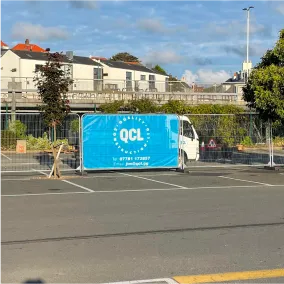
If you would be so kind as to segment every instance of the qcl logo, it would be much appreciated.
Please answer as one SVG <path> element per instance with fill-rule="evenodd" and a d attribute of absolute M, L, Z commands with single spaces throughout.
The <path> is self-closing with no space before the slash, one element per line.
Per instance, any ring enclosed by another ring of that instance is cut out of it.
<path fill-rule="evenodd" d="M 131 116 L 126 116 L 117 123 L 114 129 L 113 136 L 113 140 L 116 147 L 122 152 L 128 154 L 134 154 L 142 152 L 148 145 L 150 138 L 150 130 L 148 126 L 142 118 Z"/>
<path fill-rule="evenodd" d="M 124 143 L 128 143 L 129 139 L 131 141 L 144 141 L 144 139 L 145 138 L 141 137 L 141 130 L 140 128 L 136 129 L 132 128 L 133 129 L 128 130 L 124 128 L 120 130 L 120 140 L 124 142 Z"/>

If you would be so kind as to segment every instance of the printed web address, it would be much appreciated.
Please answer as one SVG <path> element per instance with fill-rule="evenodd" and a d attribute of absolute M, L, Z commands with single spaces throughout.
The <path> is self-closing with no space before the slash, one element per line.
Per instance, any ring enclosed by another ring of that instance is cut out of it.
<path fill-rule="evenodd" d="M 130 163 L 126 163 L 126 166 L 147 166 L 150 164 L 146 162 L 132 162 Z"/>

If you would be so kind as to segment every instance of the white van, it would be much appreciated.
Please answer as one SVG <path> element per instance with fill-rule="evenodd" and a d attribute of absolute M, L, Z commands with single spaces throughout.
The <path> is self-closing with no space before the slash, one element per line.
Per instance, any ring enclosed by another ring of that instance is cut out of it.
<path fill-rule="evenodd" d="M 185 166 L 188 161 L 198 161 L 199 159 L 199 138 L 197 133 L 194 127 L 188 117 L 184 116 L 179 116 L 180 124 L 180 135 L 179 140 L 180 146 L 179 144 L 180 156 L 180 162 L 183 162 L 183 166 L 184 164 Z"/>

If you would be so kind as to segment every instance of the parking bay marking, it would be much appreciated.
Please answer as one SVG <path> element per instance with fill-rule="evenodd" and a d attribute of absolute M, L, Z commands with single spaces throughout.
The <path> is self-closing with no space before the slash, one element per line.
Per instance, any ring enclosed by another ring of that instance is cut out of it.
<path fill-rule="evenodd" d="M 186 189 L 187 187 L 182 186 L 174 184 L 169 183 L 156 180 L 147 178 L 143 176 L 144 177 L 140 176 L 137 176 L 123 173 L 119 173 L 119 174 L 127 176 L 136 178 L 141 179 L 143 179 L 149 181 L 158 183 L 172 186 L 177 187 L 182 189 Z"/>
<path fill-rule="evenodd" d="M 11 160 L 13 160 L 11 158 L 6 155 L 2 153 L 0 154 L 6 158 L 6 159 Z"/>
<path fill-rule="evenodd" d="M 71 185 L 85 190 L 91 193 L 96 192 L 93 190 L 88 188 L 75 183 L 71 182 L 67 180 L 58 180 L 66 183 L 67 183 Z M 42 171 L 33 169 L 33 170 L 38 172 L 46 176 L 50 176 L 49 175 Z"/>
<path fill-rule="evenodd" d="M 258 184 L 268 186 L 273 186 L 273 185 L 265 183 L 258 182 L 247 180 L 240 179 L 228 177 L 223 176 L 219 176 L 219 178 L 230 179 L 232 180 L 245 182 Z"/>

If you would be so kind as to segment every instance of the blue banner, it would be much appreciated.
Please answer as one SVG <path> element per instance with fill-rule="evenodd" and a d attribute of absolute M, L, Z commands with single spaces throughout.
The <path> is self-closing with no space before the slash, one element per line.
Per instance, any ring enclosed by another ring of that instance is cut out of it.
<path fill-rule="evenodd" d="M 163 114 L 155 115 L 141 115 L 137 114 L 117 115 L 106 115 L 88 114 L 83 116 L 82 121 L 82 145 L 83 167 L 88 170 L 109 169 L 135 169 L 158 168 L 174 168 L 178 167 L 178 156 L 179 120 L 176 115 L 167 115 Z"/>

